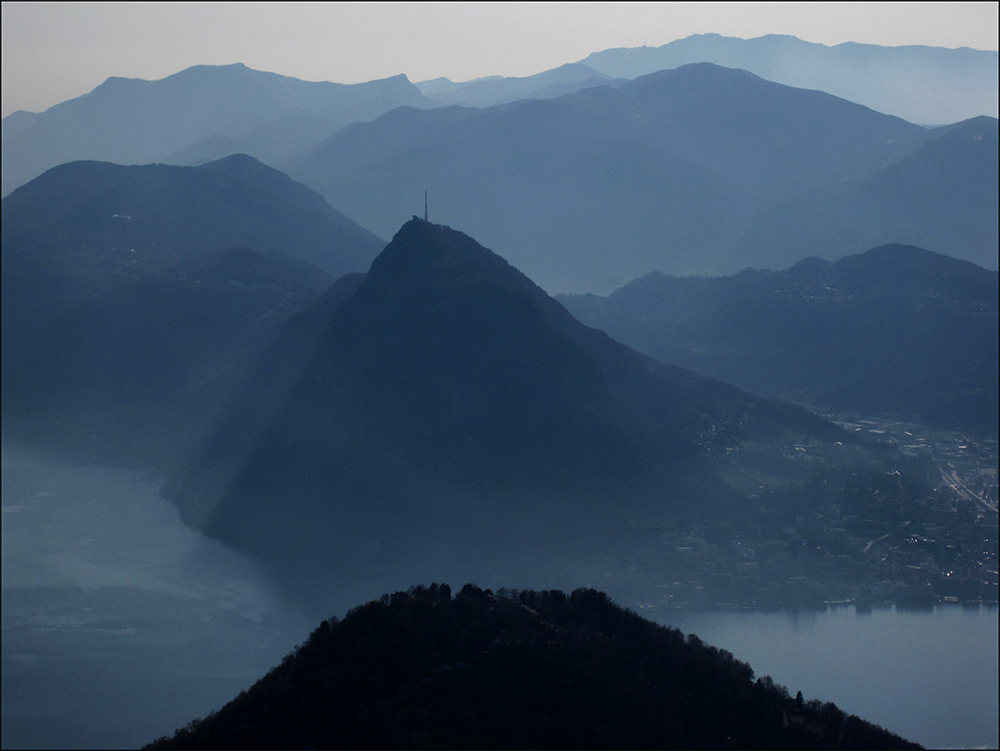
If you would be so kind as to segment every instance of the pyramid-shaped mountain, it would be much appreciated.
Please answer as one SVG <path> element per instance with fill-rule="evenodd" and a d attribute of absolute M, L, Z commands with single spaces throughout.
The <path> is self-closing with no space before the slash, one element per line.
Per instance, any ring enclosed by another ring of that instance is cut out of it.
<path fill-rule="evenodd" d="M 209 533 L 271 560 L 315 563 L 337 554 L 357 564 L 357 547 L 402 553 L 406 540 L 426 540 L 431 529 L 450 540 L 467 539 L 470 528 L 488 525 L 493 546 L 513 528 L 531 527 L 551 543 L 569 523 L 587 527 L 611 513 L 696 501 L 710 456 L 745 438 L 784 434 L 840 435 L 834 426 L 799 409 L 766 400 L 684 370 L 661 365 L 583 325 L 515 268 L 464 234 L 414 218 L 400 229 L 352 296 L 336 308 L 303 375 L 262 435 L 206 524 Z M 373 557 L 385 566 L 385 554 Z"/>

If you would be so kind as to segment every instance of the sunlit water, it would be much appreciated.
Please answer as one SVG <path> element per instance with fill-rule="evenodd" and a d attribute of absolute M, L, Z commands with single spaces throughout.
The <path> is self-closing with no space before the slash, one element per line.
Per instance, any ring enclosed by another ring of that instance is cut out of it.
<path fill-rule="evenodd" d="M 158 485 L 131 471 L 62 464 L 14 446 L 3 445 L 2 614 L 2 742 L 4 747 L 137 747 L 221 706 L 276 664 L 319 623 L 315 612 L 307 616 L 280 598 L 261 570 L 250 560 L 184 527 L 174 507 L 157 495 Z M 801 613 L 644 613 L 722 648 L 806 698 L 826 700 L 924 745 L 942 747 L 997 747 L 997 609 L 948 607 L 926 612 L 898 612 L 891 608 L 857 615 L 852 608 Z M 328 615 L 339 614 L 355 602 L 330 604 Z"/>

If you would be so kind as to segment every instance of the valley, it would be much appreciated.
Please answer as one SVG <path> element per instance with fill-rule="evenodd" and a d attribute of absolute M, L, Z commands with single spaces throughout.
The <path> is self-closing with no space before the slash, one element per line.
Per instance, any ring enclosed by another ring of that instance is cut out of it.
<path fill-rule="evenodd" d="M 996 746 L 999 324 L 996 50 L 806 41 L 780 32 L 749 39 L 698 33 L 657 46 L 566 48 L 533 69 L 523 23 L 536 5 L 466 5 L 445 24 L 423 24 L 452 5 L 116 5 L 116 14 L 193 14 L 157 69 L 121 64 L 95 88 L 38 112 L 7 109 L 2 131 L 3 747 L 616 747 L 879 748 Z M 33 4 L 4 3 L 5 73 L 38 69 L 11 30 L 39 11 Z M 506 75 L 457 72 L 499 38 L 526 59 Z M 679 20 L 680 5 L 586 5 L 576 15 L 646 13 Z M 397 30 L 389 49 L 348 76 L 341 52 L 359 60 L 386 40 L 355 41 L 384 28 Z M 272 69 L 278 56 L 311 48 L 330 67 Z M 451 32 L 479 13 L 514 14 L 515 26 Z M 180 62 L 202 32 L 234 43 Z M 82 4 L 74 29 L 104 15 L 107 6 Z M 247 48 L 259 12 L 272 41 Z M 451 50 L 456 73 L 423 64 Z M 102 56 L 125 54 L 102 29 Z"/>
<path fill-rule="evenodd" d="M 157 495 L 157 486 L 139 473 L 60 462 L 5 441 L 3 455 L 3 704 L 4 747 L 134 748 L 217 709 L 275 665 L 321 621 L 382 593 L 373 583 L 325 601 L 305 615 L 281 595 L 281 588 L 254 563 L 185 528 L 173 507 Z M 940 604 L 918 610 L 877 606 L 870 612 L 841 605 L 745 610 L 679 608 L 662 600 L 662 589 L 629 587 L 628 563 L 620 570 L 549 578 L 544 585 L 600 587 L 635 612 L 742 656 L 757 672 L 809 697 L 820 697 L 927 746 L 987 746 L 996 741 L 996 607 Z M 541 579 L 496 581 L 495 587 L 543 586 Z M 412 580 L 402 575 L 389 588 L 406 589 Z"/>

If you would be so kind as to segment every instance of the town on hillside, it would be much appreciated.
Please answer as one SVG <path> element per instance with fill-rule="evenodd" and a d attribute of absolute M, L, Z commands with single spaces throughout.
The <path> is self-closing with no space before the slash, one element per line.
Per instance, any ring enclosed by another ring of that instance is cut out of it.
<path fill-rule="evenodd" d="M 619 562 L 628 569 L 621 577 L 647 583 L 633 592 L 639 610 L 785 608 L 853 604 L 859 609 L 886 606 L 920 608 L 942 603 L 997 603 L 998 582 L 997 441 L 928 428 L 917 424 L 846 415 L 826 415 L 845 429 L 897 450 L 905 457 L 925 464 L 930 493 L 921 498 L 898 487 L 903 480 L 896 471 L 874 467 L 871 475 L 837 490 L 811 485 L 807 479 L 799 489 L 772 485 L 763 476 L 751 500 L 760 504 L 754 513 L 721 524 L 697 520 L 653 525 L 631 560 Z M 809 464 L 827 464 L 830 458 L 820 444 L 801 443 L 784 446 L 785 460 L 799 462 L 807 478 Z M 802 496 L 806 491 L 813 501 L 790 518 L 780 512 L 784 500 Z"/>

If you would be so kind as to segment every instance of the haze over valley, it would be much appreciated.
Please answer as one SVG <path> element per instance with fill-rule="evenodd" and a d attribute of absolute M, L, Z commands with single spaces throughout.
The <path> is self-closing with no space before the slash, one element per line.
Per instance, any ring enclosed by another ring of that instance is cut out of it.
<path fill-rule="evenodd" d="M 698 33 L 657 47 L 609 48 L 537 73 L 463 80 L 400 74 L 357 83 L 311 82 L 238 64 L 192 66 L 158 80 L 119 77 L 39 113 L 17 111 L 3 118 L 2 268 L 4 747 L 235 746 L 392 746 L 577 745 L 577 731 L 599 746 L 717 747 L 723 734 L 739 747 L 883 747 L 996 745 L 998 299 L 997 52 L 939 47 L 817 44 L 779 33 L 750 39 Z M 658 623 L 715 634 L 719 650 Z M 574 701 L 556 701 L 555 685 L 574 686 Z M 733 711 L 716 716 L 722 694 Z"/>

